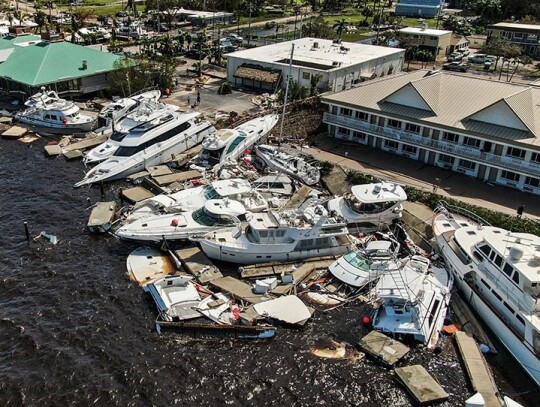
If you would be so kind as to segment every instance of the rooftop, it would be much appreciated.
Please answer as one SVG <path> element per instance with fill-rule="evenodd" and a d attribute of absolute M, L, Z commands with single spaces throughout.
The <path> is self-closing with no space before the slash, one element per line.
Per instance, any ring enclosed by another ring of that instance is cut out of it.
<path fill-rule="evenodd" d="M 523 30 L 540 31 L 540 25 L 538 24 L 525 24 L 511 23 L 501 22 L 491 25 L 490 27 L 498 28 L 502 28 L 519 29 Z"/>
<path fill-rule="evenodd" d="M 441 36 L 449 34 L 453 33 L 451 32 L 453 31 L 443 30 L 434 29 L 419 27 L 408 27 L 398 30 L 399 32 L 409 34 L 415 34 L 433 36 Z"/>
<path fill-rule="evenodd" d="M 325 103 L 333 103 L 385 113 L 429 124 L 435 124 L 459 130 L 495 137 L 505 141 L 513 141 L 525 144 L 540 146 L 540 88 L 505 82 L 498 82 L 441 71 L 429 72 L 425 70 L 420 70 L 407 74 L 398 74 L 366 82 L 355 88 L 335 94 L 323 96 L 321 100 Z"/>
<path fill-rule="evenodd" d="M 336 69 L 341 69 L 347 66 L 352 66 L 383 57 L 398 54 L 404 52 L 403 49 L 344 42 L 340 44 L 336 44 L 331 40 L 312 38 L 304 38 L 295 40 L 263 46 L 231 53 L 226 55 L 227 57 L 242 58 L 248 61 L 273 63 L 287 66 L 288 64 L 291 52 L 291 44 L 295 44 L 293 59 L 293 66 L 302 66 L 325 71 Z"/>

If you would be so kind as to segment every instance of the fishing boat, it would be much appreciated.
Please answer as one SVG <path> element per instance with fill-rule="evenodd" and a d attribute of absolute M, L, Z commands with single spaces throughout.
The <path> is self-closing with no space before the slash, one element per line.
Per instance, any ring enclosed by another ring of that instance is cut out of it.
<path fill-rule="evenodd" d="M 124 138 L 129 135 L 133 128 L 138 136 L 142 136 L 146 133 L 138 131 L 140 125 L 142 125 L 150 121 L 159 114 L 177 110 L 176 106 L 161 103 L 151 99 L 152 94 L 147 92 L 148 99 L 140 99 L 137 101 L 127 98 L 117 106 L 124 106 L 124 108 L 119 110 L 108 119 L 110 121 L 107 125 L 111 125 L 112 129 L 112 133 L 108 140 L 92 149 L 84 157 L 83 162 L 88 165 L 92 164 L 96 164 L 110 158 L 117 149 Z M 102 111 L 98 117 L 98 122 L 100 116 L 105 115 Z M 127 109 L 126 106 L 132 106 Z M 105 109 L 110 106 L 109 104 Z"/>
<path fill-rule="evenodd" d="M 209 134 L 215 129 L 208 121 L 200 119 L 198 112 L 188 113 L 180 113 L 168 110 L 166 111 L 160 110 L 150 114 L 147 121 L 136 126 L 121 140 L 120 144 L 111 157 L 96 166 L 87 173 L 83 180 L 75 184 L 75 187 L 101 182 L 124 178 L 148 167 L 162 164 L 172 159 L 177 155 L 197 145 Z"/>
<path fill-rule="evenodd" d="M 320 179 L 320 172 L 317 167 L 307 162 L 305 158 L 297 154 L 294 154 L 287 152 L 279 147 L 268 145 L 258 145 L 255 149 L 257 155 L 264 163 L 267 167 L 274 170 L 288 175 L 307 185 L 314 185 L 318 183 Z"/>
<path fill-rule="evenodd" d="M 392 239 L 386 240 L 372 240 L 368 241 L 364 248 L 356 248 L 338 259 L 329 266 L 329 270 L 332 275 L 339 280 L 353 287 L 364 287 L 378 279 L 384 272 L 398 268 L 400 263 L 396 256 L 400 246 L 398 242 Z"/>
<path fill-rule="evenodd" d="M 211 199 L 223 199 L 225 198 L 242 203 L 246 210 L 252 212 L 260 212 L 268 208 L 268 203 L 257 190 L 253 189 L 250 183 L 246 179 L 234 178 L 236 179 L 218 180 L 214 181 L 209 184 L 185 189 L 171 194 L 160 194 L 142 201 L 136 204 L 129 213 L 123 223 L 125 224 L 152 216 L 175 213 L 179 213 L 198 209 L 204 206 L 207 201 Z"/>
<path fill-rule="evenodd" d="M 430 349 L 435 346 L 448 309 L 453 278 L 445 268 L 433 265 L 430 260 L 422 256 L 415 255 L 403 260 L 401 266 L 384 272 L 377 283 L 373 291 L 374 296 L 380 304 L 373 317 L 373 328 L 378 331 L 393 335 L 405 339 L 410 338 L 425 345 Z"/>
<path fill-rule="evenodd" d="M 438 251 L 454 276 L 457 286 L 471 306 L 533 380 L 540 386 L 540 306 L 538 301 L 540 294 L 540 237 L 529 233 L 516 233 L 500 228 L 491 226 L 486 222 L 470 214 L 445 205 L 437 208 L 433 222 L 433 230 Z"/>
<path fill-rule="evenodd" d="M 316 200 L 309 200 L 297 209 L 265 212 L 254 214 L 237 226 L 212 232 L 196 239 L 204 252 L 209 258 L 240 264 L 251 264 L 267 262 L 297 260 L 330 255 L 339 256 L 350 251 L 352 246 L 345 223 L 340 219 L 329 216 L 327 210 Z"/>
<path fill-rule="evenodd" d="M 243 205 L 239 202 L 226 199 L 213 199 L 206 201 L 203 207 L 195 210 L 185 212 L 159 215 L 152 216 L 122 225 L 114 234 L 123 239 L 142 241 L 151 241 L 158 242 L 162 240 L 186 240 L 195 235 L 200 235 L 223 228 L 232 226 L 240 223 L 240 218 L 244 218 L 246 211 Z"/>
<path fill-rule="evenodd" d="M 40 92 L 30 97 L 24 104 L 28 107 L 23 111 L 17 112 L 13 118 L 17 121 L 34 126 L 45 127 L 51 131 L 58 130 L 64 130 L 76 132 L 85 132 L 90 131 L 96 126 L 96 118 L 91 116 L 80 113 L 80 109 L 75 103 L 60 98 L 56 92 L 52 91 L 47 91 L 43 86 Z"/>
<path fill-rule="evenodd" d="M 197 158 L 193 161 L 193 165 L 202 167 L 206 169 L 213 168 L 227 162 L 234 162 L 243 154 L 264 138 L 278 122 L 279 118 L 277 114 L 274 113 L 253 119 L 233 129 L 222 129 L 212 134 L 203 142 L 201 151 Z"/>
<path fill-rule="evenodd" d="M 362 231 L 366 231 L 378 229 L 382 226 L 391 224 L 394 220 L 399 219 L 402 215 L 403 208 L 402 204 L 407 198 L 405 191 L 399 184 L 382 182 L 360 185 L 356 185 L 351 188 L 351 192 L 342 197 L 338 197 L 333 199 L 328 202 L 328 208 L 331 213 L 335 213 L 344 218 L 347 222 L 351 230 Z"/>
<path fill-rule="evenodd" d="M 121 119 L 140 106 L 141 102 L 146 101 L 151 101 L 158 102 L 161 95 L 161 93 L 157 88 L 145 91 L 141 91 L 125 98 L 121 98 L 105 106 L 98 114 L 98 126 L 99 128 L 112 126 L 110 124 L 116 124 Z"/>

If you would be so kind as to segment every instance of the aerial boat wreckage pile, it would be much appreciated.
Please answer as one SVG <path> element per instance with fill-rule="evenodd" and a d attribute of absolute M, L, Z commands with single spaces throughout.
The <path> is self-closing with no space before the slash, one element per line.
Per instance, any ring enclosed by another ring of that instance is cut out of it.
<path fill-rule="evenodd" d="M 92 207 L 87 227 L 91 233 L 111 233 L 121 239 L 145 243 L 127 258 L 128 275 L 154 299 L 157 309 L 156 328 L 158 332 L 168 328 L 191 332 L 225 332 L 244 339 L 268 339 L 277 335 L 276 325 L 302 326 L 318 311 L 327 311 L 359 300 L 372 304 L 372 312 L 361 321 L 374 329 L 360 341 L 361 350 L 392 366 L 409 348 L 391 338 L 437 350 L 440 332 L 450 332 L 447 315 L 453 286 L 484 305 L 478 314 L 496 323 L 504 344 L 521 363 L 528 359 L 529 374 L 539 383 L 540 326 L 533 294 L 539 295 L 540 237 L 516 234 L 452 215 L 448 209 L 441 208 L 434 220 L 435 252 L 427 253 L 412 242 L 401 219 L 407 195 L 399 184 L 384 181 L 354 186 L 344 196 L 331 196 L 320 183 L 321 176 L 317 162 L 295 147 L 271 143 L 267 136 L 280 120 L 274 112 L 247 121 L 234 128 L 217 130 L 197 112 L 181 113 L 177 107 L 159 102 L 159 91 L 151 90 L 114 102 L 104 108 L 90 123 L 72 103 L 60 100 L 54 92 L 41 92 L 27 102 L 28 109 L 13 118 L 40 127 L 88 130 L 100 126 L 99 130 L 83 138 L 46 146 L 46 153 L 83 158 L 85 165 L 93 166 L 75 188 L 119 180 L 129 180 L 137 186 L 120 189 L 121 198 L 131 205 L 119 207 L 116 202 L 100 202 Z M 364 355 L 333 340 L 310 350 L 319 357 L 356 359 Z M 514 301 L 500 301 L 500 307 L 495 299 L 508 294 Z M 443 390 L 432 401 L 447 398 Z M 514 339 L 515 330 L 522 333 L 521 340 Z M 492 276 L 506 274 L 508 281 Z M 528 266 L 521 265 L 526 257 Z"/>

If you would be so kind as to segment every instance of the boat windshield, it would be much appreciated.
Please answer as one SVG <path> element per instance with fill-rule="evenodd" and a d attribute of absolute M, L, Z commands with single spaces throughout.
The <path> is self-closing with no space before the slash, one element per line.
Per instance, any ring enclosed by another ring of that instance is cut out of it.
<path fill-rule="evenodd" d="M 368 264 L 366 262 L 357 252 L 353 251 L 343 256 L 344 260 L 350 264 L 354 267 L 360 270 L 367 272 L 369 272 L 370 268 Z"/>
<path fill-rule="evenodd" d="M 246 139 L 247 135 L 243 132 L 239 132 L 239 136 L 236 137 L 231 144 L 227 150 L 227 153 L 225 154 L 229 154 L 236 149 L 236 147 Z"/>
<path fill-rule="evenodd" d="M 129 133 L 125 132 L 116 131 L 110 136 L 110 140 L 119 142 L 123 140 Z"/>
<path fill-rule="evenodd" d="M 213 187 L 209 186 L 205 189 L 204 196 L 206 200 L 215 199 L 221 199 L 222 197 Z"/>
<path fill-rule="evenodd" d="M 344 197 L 347 204 L 353 211 L 361 214 L 368 213 L 377 213 L 385 211 L 391 208 L 397 204 L 397 201 L 391 201 L 371 203 L 364 203 L 358 200 L 351 194 Z"/>
<path fill-rule="evenodd" d="M 201 225 L 206 226 L 219 226 L 228 225 L 233 223 L 231 219 L 215 217 L 210 214 L 206 212 L 204 208 L 201 208 L 193 212 L 192 216 L 194 221 Z"/>

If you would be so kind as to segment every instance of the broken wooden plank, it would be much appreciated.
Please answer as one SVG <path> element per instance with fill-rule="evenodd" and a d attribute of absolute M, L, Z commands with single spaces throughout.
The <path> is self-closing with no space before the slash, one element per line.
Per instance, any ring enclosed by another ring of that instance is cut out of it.
<path fill-rule="evenodd" d="M 372 331 L 360 340 L 359 345 L 365 352 L 387 366 L 392 366 L 410 351 L 410 348 L 403 344 L 377 331 Z"/>
<path fill-rule="evenodd" d="M 28 134 L 18 139 L 17 141 L 27 144 L 31 143 L 41 138 L 39 135 L 33 134 Z"/>
<path fill-rule="evenodd" d="M 159 176 L 153 177 L 155 182 L 160 186 L 170 184 L 174 182 L 183 182 L 194 179 L 203 177 L 199 171 L 193 170 L 188 170 L 190 171 L 185 171 L 177 173 L 173 173 L 166 175 Z"/>
<path fill-rule="evenodd" d="M 121 193 L 123 197 L 131 203 L 136 203 L 149 198 L 150 198 L 156 195 L 141 186 L 126 189 L 122 189 Z"/>
<path fill-rule="evenodd" d="M 319 257 L 308 259 L 301 261 L 277 262 L 262 263 L 258 264 L 242 266 L 238 268 L 238 270 L 242 278 L 255 278 L 269 276 L 278 276 L 285 272 L 292 272 L 296 270 L 301 266 L 305 264 L 313 264 L 317 268 L 326 268 L 336 260 L 334 256 L 329 256 L 325 257 Z"/>
<path fill-rule="evenodd" d="M 68 160 L 72 160 L 80 158 L 84 157 L 83 156 L 82 150 L 75 150 L 65 151 L 64 149 L 63 153 L 64 157 Z"/>
<path fill-rule="evenodd" d="M 286 204 L 284 205 L 283 209 L 296 209 L 300 207 L 306 200 L 309 195 L 313 189 L 312 188 L 305 185 L 303 185 L 300 189 L 296 191 Z"/>
<path fill-rule="evenodd" d="M 142 178 L 146 177 L 150 175 L 148 171 L 144 170 L 130 175 L 126 177 L 126 181 L 131 182 L 132 182 L 140 178 Z"/>
<path fill-rule="evenodd" d="M 233 277 L 228 276 L 226 277 L 218 278 L 211 281 L 208 283 L 212 286 L 231 295 L 237 299 L 253 304 L 259 303 L 265 301 L 269 299 L 269 297 L 253 293 L 251 285 L 245 283 Z"/>
<path fill-rule="evenodd" d="M 409 392 L 418 403 L 423 404 L 446 400 L 449 396 L 436 380 L 429 374 L 423 366 L 418 365 L 396 368 L 395 372 L 401 383 L 406 387 Z"/>
<path fill-rule="evenodd" d="M 218 278 L 222 278 L 223 275 L 219 269 L 204 254 L 197 246 L 180 249 L 172 252 L 178 258 L 181 263 L 183 268 L 189 273 L 195 276 L 202 285 Z"/>
<path fill-rule="evenodd" d="M 21 137 L 26 133 L 28 132 L 28 129 L 24 127 L 18 126 L 11 126 L 11 127 L 4 131 L 1 136 L 4 138 L 17 138 Z"/>
<path fill-rule="evenodd" d="M 237 339 L 269 339 L 274 337 L 277 330 L 275 327 L 268 325 L 222 325 L 193 322 L 183 322 L 165 321 L 157 319 L 156 322 L 156 332 L 161 333 L 163 328 L 173 329 L 194 334 L 194 335 L 207 333 L 218 334 L 231 334 Z"/>
<path fill-rule="evenodd" d="M 61 155 L 62 153 L 62 148 L 60 145 L 56 144 L 49 144 L 51 145 L 47 145 L 44 147 L 45 153 L 49 156 L 54 156 Z"/>
<path fill-rule="evenodd" d="M 172 174 L 173 173 L 171 169 L 168 166 L 164 165 L 159 165 L 157 166 L 146 167 L 145 169 L 153 178 L 156 177 Z"/>
<path fill-rule="evenodd" d="M 102 134 L 94 136 L 85 138 L 79 141 L 74 142 L 67 145 L 63 147 L 64 153 L 76 150 L 82 150 L 94 147 L 103 143 L 108 139 L 108 135 Z"/>
<path fill-rule="evenodd" d="M 113 201 L 109 202 L 98 202 L 91 211 L 87 225 L 88 230 L 94 233 L 104 233 L 108 231 L 111 227 L 114 220 L 116 216 L 116 203 Z"/>

